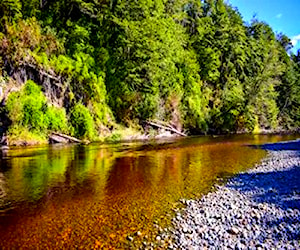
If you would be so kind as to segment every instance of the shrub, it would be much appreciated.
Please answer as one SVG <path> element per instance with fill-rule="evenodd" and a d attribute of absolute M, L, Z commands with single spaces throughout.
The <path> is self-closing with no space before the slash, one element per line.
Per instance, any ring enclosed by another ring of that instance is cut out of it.
<path fill-rule="evenodd" d="M 20 91 L 11 93 L 8 98 L 6 108 L 8 112 L 8 116 L 11 121 L 13 126 L 21 127 L 25 128 L 30 131 L 38 131 L 41 133 L 46 133 L 47 130 L 50 130 L 66 132 L 68 130 L 67 125 L 67 120 L 65 110 L 62 108 L 57 108 L 52 106 L 48 106 L 46 98 L 42 92 L 40 87 L 33 82 L 34 81 L 29 80 Z"/>
<path fill-rule="evenodd" d="M 29 129 L 34 129 L 44 131 L 47 127 L 47 121 L 44 113 L 47 107 L 46 98 L 43 94 L 39 86 L 36 85 L 33 81 L 29 80 L 19 92 L 15 92 L 10 94 L 6 105 L 10 120 L 12 121 L 13 125 L 17 125 L 26 127 Z"/>
<path fill-rule="evenodd" d="M 67 132 L 68 130 L 66 114 L 65 109 L 52 106 L 48 106 L 46 113 L 46 117 L 49 131 L 50 130 L 55 131 Z"/>
<path fill-rule="evenodd" d="M 36 131 L 29 131 L 28 128 L 22 126 L 16 125 L 14 125 L 10 127 L 8 131 L 9 143 L 11 145 L 21 146 L 24 145 L 30 145 L 45 144 L 47 143 L 47 139 L 46 136 Z"/>
<path fill-rule="evenodd" d="M 73 133 L 75 137 L 82 138 L 91 139 L 95 136 L 95 131 L 93 119 L 88 109 L 84 105 L 80 104 L 76 104 L 72 109 L 71 111 L 70 118 L 71 125 L 72 125 L 74 130 Z"/>

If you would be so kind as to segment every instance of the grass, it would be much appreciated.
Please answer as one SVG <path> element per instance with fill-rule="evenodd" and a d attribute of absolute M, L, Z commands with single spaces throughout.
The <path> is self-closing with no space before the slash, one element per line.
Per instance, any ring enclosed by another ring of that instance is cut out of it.
<path fill-rule="evenodd" d="M 38 145 L 47 144 L 48 142 L 47 137 L 43 134 L 36 132 L 29 131 L 27 128 L 18 126 L 14 126 L 9 129 L 8 136 L 9 145 L 19 146 L 28 145 Z"/>
<path fill-rule="evenodd" d="M 133 127 L 125 127 L 118 125 L 111 133 L 111 134 L 106 137 L 105 137 L 104 141 L 107 142 L 117 142 L 121 141 L 134 140 L 143 139 L 144 136 L 143 135 L 139 128 Z"/>

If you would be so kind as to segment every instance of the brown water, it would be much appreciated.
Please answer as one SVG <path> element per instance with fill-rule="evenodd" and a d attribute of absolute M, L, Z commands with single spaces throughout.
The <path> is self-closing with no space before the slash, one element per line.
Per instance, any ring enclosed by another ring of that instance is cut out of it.
<path fill-rule="evenodd" d="M 87 146 L 78 145 L 72 146 L 51 146 L 35 148 L 18 148 L 10 150 L 6 158 L 0 160 L 0 248 L 54 248 L 126 248 L 147 239 L 151 240 L 155 235 L 154 223 L 165 223 L 172 215 L 172 208 L 177 207 L 179 198 L 188 198 L 199 197 L 210 189 L 219 177 L 227 177 L 253 166 L 266 154 L 263 150 L 250 148 L 246 145 L 292 139 L 296 136 L 234 136 L 230 137 L 208 137 L 190 138 L 164 142 L 133 143 L 109 145 L 103 145 L 95 144 Z M 130 242 L 125 238 L 129 235 L 134 236 L 134 242 Z M 139 237 L 134 235 L 138 230 L 143 234 Z"/>

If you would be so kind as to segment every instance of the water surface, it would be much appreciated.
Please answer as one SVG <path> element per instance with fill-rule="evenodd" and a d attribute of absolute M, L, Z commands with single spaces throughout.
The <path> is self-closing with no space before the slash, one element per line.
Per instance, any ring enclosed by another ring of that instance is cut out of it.
<path fill-rule="evenodd" d="M 0 160 L 0 248 L 90 248 L 123 248 L 141 241 L 146 238 L 150 239 L 155 236 L 154 222 L 161 223 L 167 215 L 172 216 L 172 210 L 180 198 L 192 198 L 199 197 L 210 190 L 213 184 L 221 177 L 227 177 L 253 166 L 265 156 L 265 151 L 249 147 L 248 145 L 294 139 L 295 136 L 228 136 L 226 137 L 200 137 L 157 142 L 137 143 L 127 143 L 107 145 L 94 144 L 86 146 L 80 145 L 34 147 L 30 148 L 15 148 L 10 150 L 5 158 Z M 130 243 L 126 238 L 129 235 L 134 236 L 135 242 Z M 134 235 L 138 230 L 143 234 L 139 237 Z"/>

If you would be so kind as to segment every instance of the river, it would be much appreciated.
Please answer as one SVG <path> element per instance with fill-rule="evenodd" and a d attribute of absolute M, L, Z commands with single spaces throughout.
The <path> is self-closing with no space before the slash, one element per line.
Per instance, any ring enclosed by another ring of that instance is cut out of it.
<path fill-rule="evenodd" d="M 267 152 L 248 146 L 271 142 L 294 139 L 298 136 L 279 136 L 238 135 L 234 136 L 204 137 L 194 137 L 161 141 L 135 142 L 114 144 L 68 145 L 58 145 L 39 147 L 13 148 L 9 150 L 6 157 L 0 159 L 0 249 L 35 248 L 123 248 L 136 247 L 143 241 L 151 241 L 156 235 L 157 225 L 167 225 L 174 214 L 174 209 L 180 206 L 180 198 L 196 198 L 209 191 L 216 182 L 253 166 L 265 156 Z"/>

